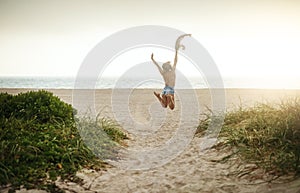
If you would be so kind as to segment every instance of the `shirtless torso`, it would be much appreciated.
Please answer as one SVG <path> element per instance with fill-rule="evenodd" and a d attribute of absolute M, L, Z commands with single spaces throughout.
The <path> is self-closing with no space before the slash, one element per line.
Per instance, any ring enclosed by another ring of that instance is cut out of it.
<path fill-rule="evenodd" d="M 165 82 L 165 86 L 169 86 L 173 88 L 175 87 L 175 82 L 176 78 L 175 69 L 172 69 L 172 70 L 165 72 L 162 74 L 163 78 Z"/>

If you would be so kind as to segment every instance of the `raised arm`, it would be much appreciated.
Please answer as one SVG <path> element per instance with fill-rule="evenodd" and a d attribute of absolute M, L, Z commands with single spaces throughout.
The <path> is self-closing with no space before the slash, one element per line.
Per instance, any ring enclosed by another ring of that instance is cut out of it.
<path fill-rule="evenodd" d="M 176 48 L 175 54 L 173 66 L 174 70 L 176 68 L 178 57 L 178 51 Z"/>
<path fill-rule="evenodd" d="M 151 59 L 155 65 L 156 65 L 159 70 L 160 73 L 163 74 L 163 70 L 162 69 L 159 65 L 154 59 L 154 56 L 152 52 L 151 57 Z"/>
<path fill-rule="evenodd" d="M 187 36 L 191 36 L 191 34 L 184 34 L 180 36 L 179 36 L 176 41 L 175 46 L 175 51 L 176 49 L 175 54 L 173 68 L 175 69 L 177 64 L 178 52 L 178 51 L 181 47 L 184 51 L 185 47 L 185 46 L 181 44 L 180 43 L 183 38 Z"/>
<path fill-rule="evenodd" d="M 181 47 L 184 51 L 185 47 L 185 46 L 181 44 L 180 43 L 183 38 L 187 36 L 191 37 L 191 34 L 184 34 L 180 36 L 179 36 L 176 41 L 175 46 L 175 50 L 179 50 Z"/>

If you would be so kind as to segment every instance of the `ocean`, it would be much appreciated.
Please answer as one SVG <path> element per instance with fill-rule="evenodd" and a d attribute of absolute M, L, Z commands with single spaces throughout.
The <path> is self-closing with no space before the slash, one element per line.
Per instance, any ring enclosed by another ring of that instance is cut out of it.
<path fill-rule="evenodd" d="M 268 78 L 222 78 L 222 84 L 219 83 L 214 85 L 214 81 L 210 81 L 210 85 L 205 78 L 195 78 L 181 79 L 180 77 L 176 79 L 176 88 L 180 89 L 191 88 L 199 89 L 204 88 L 255 88 L 286 89 L 300 89 L 300 80 L 296 78 L 287 78 L 283 79 L 278 78 L 274 79 Z M 27 88 L 50 89 L 74 89 L 79 88 L 78 83 L 78 79 L 70 77 L 15 77 L 11 76 L 9 77 L 0 77 L 0 88 Z M 164 85 L 163 80 L 160 78 L 152 79 L 154 78 L 145 78 L 141 77 L 133 78 L 106 78 L 102 78 L 95 81 L 87 81 L 82 88 L 106 89 L 121 88 L 162 88 Z"/>

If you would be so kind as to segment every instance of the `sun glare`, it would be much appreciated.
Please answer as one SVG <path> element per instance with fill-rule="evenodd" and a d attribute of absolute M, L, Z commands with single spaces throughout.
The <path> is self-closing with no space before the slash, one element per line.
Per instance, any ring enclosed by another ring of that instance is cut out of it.
<path fill-rule="evenodd" d="M 102 74 L 103 77 L 116 77 L 120 76 L 130 69 L 134 68 L 134 66 L 143 63 L 148 62 L 149 66 L 153 67 L 153 69 L 159 73 L 154 65 L 151 60 L 151 55 L 153 52 L 155 60 L 161 64 L 164 62 L 171 61 L 172 65 L 174 60 L 175 52 L 165 48 L 149 47 L 139 47 L 141 48 L 136 48 L 128 51 L 118 56 L 112 61 L 108 64 L 107 64 L 105 69 Z M 199 76 L 200 72 L 195 68 L 193 64 L 181 54 L 179 54 L 178 59 L 177 68 L 184 76 L 189 77 Z"/>

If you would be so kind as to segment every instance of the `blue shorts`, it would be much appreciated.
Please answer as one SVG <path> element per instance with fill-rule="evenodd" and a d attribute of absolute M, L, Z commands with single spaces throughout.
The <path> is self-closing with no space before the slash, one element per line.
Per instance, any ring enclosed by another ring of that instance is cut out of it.
<path fill-rule="evenodd" d="M 173 94 L 174 94 L 174 88 L 173 88 L 169 86 L 165 86 L 162 92 L 162 95 Z"/>

